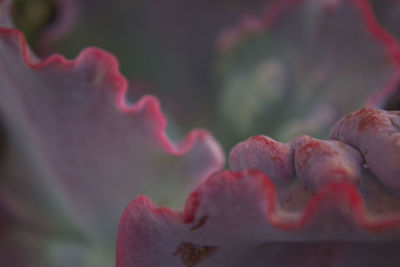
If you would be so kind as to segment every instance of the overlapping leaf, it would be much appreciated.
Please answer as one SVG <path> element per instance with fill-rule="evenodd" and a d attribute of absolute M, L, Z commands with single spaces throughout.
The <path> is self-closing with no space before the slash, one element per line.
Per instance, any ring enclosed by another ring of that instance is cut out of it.
<path fill-rule="evenodd" d="M 374 233 L 375 222 L 370 222 L 370 215 L 366 213 L 359 195 L 354 187 L 344 183 L 323 187 L 307 204 L 307 208 L 300 212 L 291 212 L 283 211 L 275 199 L 275 188 L 270 179 L 261 173 L 255 171 L 239 173 L 225 172 L 212 177 L 199 187 L 188 200 L 184 214 L 157 207 L 145 197 L 139 197 L 127 208 L 121 220 L 117 246 L 117 267 L 156 266 L 267 266 L 292 266 L 296 264 L 309 267 L 325 265 L 330 266 L 381 266 L 396 266 L 399 259 L 396 252 L 399 246 L 395 243 L 385 242 L 397 238 L 399 235 Z M 396 223 L 390 226 L 399 229 L 400 217 L 396 217 Z"/>
<path fill-rule="evenodd" d="M 0 110 L 8 140 L 0 166 L 2 211 L 7 210 L 4 223 L 6 246 L 13 252 L 26 254 L 26 259 L 18 259 L 5 249 L 0 256 L 8 264 L 25 266 L 44 251 L 56 259 L 48 259 L 39 266 L 59 265 L 66 259 L 65 266 L 102 265 L 109 260 L 118 218 L 124 206 L 137 194 L 146 194 L 162 205 L 178 206 L 187 189 L 222 166 L 224 160 L 219 147 L 206 131 L 193 131 L 180 143 L 171 142 L 165 135 L 166 121 L 155 98 L 147 95 L 130 107 L 125 101 L 126 83 L 119 73 L 117 61 L 109 54 L 96 48 L 85 49 L 73 62 L 56 55 L 41 61 L 30 53 L 20 33 L 12 29 L 3 7 L 0 11 L 0 74 Z M 342 141 L 322 141 L 303 136 L 288 144 L 279 143 L 264 137 L 253 138 L 237 147 L 231 155 L 232 169 L 261 169 L 267 176 L 260 171 L 226 172 L 215 175 L 202 183 L 190 197 L 183 213 L 157 207 L 145 197 L 139 196 L 125 211 L 120 224 L 117 266 L 263 266 L 267 264 L 292 267 L 293 263 L 311 267 L 330 264 L 344 266 L 386 265 L 394 267 L 399 260 L 396 254 L 400 222 L 398 184 L 398 113 L 375 112 L 382 120 L 366 120 L 374 125 L 383 123 L 383 135 L 368 123 L 363 136 L 358 134 L 361 122 L 350 118 L 351 128 L 345 118 L 332 132 L 332 137 Z M 365 102 L 367 95 L 377 93 L 370 103 L 380 105 L 398 81 L 397 65 L 393 53 L 397 52 L 397 43 L 376 24 L 365 1 L 305 1 L 292 1 L 268 31 L 266 40 L 249 40 L 282 56 L 265 59 L 263 54 L 246 51 L 237 58 L 249 58 L 237 71 L 234 66 L 236 53 L 228 66 L 227 97 L 222 97 L 228 107 L 238 99 L 250 108 L 233 105 L 239 113 L 228 114 L 239 122 L 228 121 L 232 128 L 221 122 L 222 129 L 228 129 L 232 140 L 226 139 L 227 144 L 247 131 L 264 130 L 257 122 L 263 109 L 260 104 L 264 100 L 272 101 L 267 114 L 273 114 L 273 120 L 288 122 L 273 133 L 284 138 L 283 132 L 289 129 L 289 136 L 298 130 L 298 121 L 309 121 L 301 130 L 323 132 L 336 117 Z M 173 85 L 172 80 L 181 88 L 193 88 L 199 86 L 178 67 L 187 65 L 180 62 L 166 66 L 189 79 L 178 80 L 175 75 L 155 79 Z M 205 81 L 203 74 L 210 65 L 210 59 L 199 52 L 198 56 L 208 62 L 194 67 L 193 73 L 202 73 L 194 81 Z M 175 35 L 150 37 L 151 43 L 180 52 L 180 38 L 168 45 L 154 41 Z M 8 221 L 10 217 L 34 227 L 34 237 L 26 239 L 32 232 L 21 233 L 25 225 L 15 227 Z M 248 29 L 262 30 L 265 25 L 247 16 Z M 166 5 L 159 7 L 172 21 L 165 28 L 174 29 L 176 14 L 166 12 Z M 71 233 L 78 234 L 78 240 L 58 241 Z M 367 155 L 371 149 L 380 157 L 376 162 Z M 254 90 L 243 95 L 240 90 L 247 84 Z M 101 257 L 87 259 L 93 248 Z M 148 11 L 163 23 L 164 17 Z M 68 232 L 54 236 L 60 227 Z M 186 14 L 188 6 L 182 6 L 179 13 Z M 194 31 L 192 25 L 183 25 L 190 32 Z M 246 49 L 257 51 L 251 43 Z M 102 8 L 88 1 L 88 6 Z M 287 118 L 299 115 L 293 122 Z M 153 11 L 151 2 L 145 7 Z M 203 53 L 210 55 L 210 46 Z M 355 73 L 364 79 L 354 79 Z M 213 25 L 210 36 L 216 33 Z M 56 251 L 57 245 L 65 248 Z M 271 89 L 264 92 L 264 85 Z"/>
<path fill-rule="evenodd" d="M 373 109 L 364 109 L 346 116 L 333 127 L 330 136 L 333 140 L 324 141 L 304 136 L 299 137 L 286 144 L 275 141 L 265 136 L 257 136 L 240 143 L 234 147 L 230 154 L 230 165 L 233 170 L 260 170 L 267 174 L 276 184 L 279 189 L 279 198 L 282 204 L 291 209 L 296 209 L 304 204 L 324 184 L 332 182 L 346 182 L 360 188 L 370 209 L 377 212 L 393 212 L 399 209 L 398 179 L 399 171 L 398 163 L 400 159 L 399 134 L 399 117 L 398 112 L 390 112 Z"/>
<path fill-rule="evenodd" d="M 399 65 L 396 59 L 400 54 L 396 40 L 378 25 L 367 1 L 359 0 L 337 1 L 311 0 L 297 1 L 279 1 L 267 7 L 265 16 L 260 19 L 252 19 L 254 25 L 258 25 L 252 34 L 245 30 L 246 20 L 236 28 L 221 36 L 220 47 L 225 49 L 220 61 L 220 70 L 224 76 L 219 106 L 221 121 L 229 121 L 232 144 L 235 140 L 261 133 L 265 133 L 281 140 L 288 140 L 300 134 L 308 134 L 321 137 L 326 135 L 332 124 L 341 116 L 356 109 L 362 108 L 365 103 L 376 106 L 383 106 L 387 100 L 388 93 L 397 88 Z"/>
<path fill-rule="evenodd" d="M 399 175 L 400 139 L 399 127 L 400 119 L 398 112 L 387 112 L 380 110 L 364 109 L 346 116 L 333 127 L 331 136 L 343 141 L 333 140 L 323 141 L 305 136 L 298 137 L 289 144 L 284 144 L 262 136 L 252 138 L 236 146 L 231 153 L 230 162 L 232 169 L 241 172 L 223 172 L 210 178 L 198 187 L 189 198 L 183 213 L 157 207 L 145 197 L 139 197 L 126 209 L 120 223 L 117 247 L 117 267 L 150 266 L 264 266 L 291 266 L 298 264 L 311 267 L 325 265 L 332 266 L 396 266 L 399 259 L 396 253 L 400 231 L 400 195 L 396 181 Z M 357 149 L 342 142 L 354 145 Z"/>
<path fill-rule="evenodd" d="M 131 106 L 125 103 L 126 82 L 118 71 L 118 64 L 112 55 L 95 48 L 87 48 L 72 62 L 59 55 L 55 55 L 41 61 L 30 52 L 21 33 L 13 29 L 4 28 L 10 24 L 2 24 L 0 31 L 0 51 L 1 55 L 0 70 L 0 108 L 9 142 L 10 148 L 1 163 L 2 191 L 5 196 L 21 202 L 21 207 L 46 221 L 59 220 L 48 207 L 58 202 L 72 215 L 70 219 L 101 242 L 107 241 L 107 246 L 113 246 L 118 220 L 123 209 L 136 194 L 147 194 L 156 198 L 159 203 L 177 206 L 190 187 L 222 166 L 224 159 L 219 146 L 209 133 L 203 130 L 191 131 L 185 139 L 177 143 L 170 141 L 165 133 L 166 121 L 155 98 L 147 95 Z M 3 5 L 1 21 L 8 21 Z"/>

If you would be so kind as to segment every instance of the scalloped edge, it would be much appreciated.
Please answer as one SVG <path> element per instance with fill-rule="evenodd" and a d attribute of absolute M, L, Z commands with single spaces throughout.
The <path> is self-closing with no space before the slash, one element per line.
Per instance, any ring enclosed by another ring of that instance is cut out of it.
<path fill-rule="evenodd" d="M 162 113 L 159 100 L 155 97 L 151 95 L 142 96 L 136 103 L 129 105 L 126 100 L 126 96 L 128 85 L 126 80 L 119 71 L 119 62 L 113 55 L 99 48 L 91 47 L 83 49 L 75 59 L 69 60 L 59 54 L 55 54 L 40 60 L 35 57 L 28 46 L 24 36 L 18 29 L 10 29 L 0 26 L 0 37 L 16 43 L 26 65 L 33 70 L 37 70 L 43 68 L 53 65 L 59 65 L 66 68 L 70 68 L 79 65 L 80 60 L 84 58 L 95 58 L 97 62 L 107 66 L 107 79 L 111 81 L 111 87 L 109 90 L 115 91 L 115 104 L 121 113 L 131 115 L 146 109 L 151 117 L 156 123 L 157 130 L 156 139 L 161 143 L 162 149 L 172 156 L 181 156 L 187 154 L 197 143 L 204 142 L 208 142 L 215 158 L 213 166 L 209 166 L 211 174 L 223 168 L 225 161 L 225 155 L 221 146 L 208 130 L 202 129 L 193 129 L 183 138 L 177 142 L 172 141 L 166 134 L 167 121 L 165 115 Z M 0 0 L 0 5 L 8 2 Z"/>
<path fill-rule="evenodd" d="M 116 266 L 120 266 L 120 253 L 124 245 L 121 240 L 125 233 L 122 226 L 131 220 L 131 215 L 133 211 L 140 212 L 147 211 L 155 216 L 168 217 L 177 223 L 186 225 L 195 223 L 196 219 L 199 221 L 190 229 L 193 230 L 200 228 L 204 224 L 203 219 L 198 216 L 198 209 L 203 201 L 207 207 L 213 203 L 207 202 L 201 191 L 214 187 L 213 179 L 224 179 L 227 184 L 235 183 L 241 179 L 247 179 L 262 186 L 260 190 L 262 193 L 260 197 L 261 201 L 267 203 L 266 210 L 265 222 L 270 225 L 280 230 L 291 232 L 299 231 L 307 227 L 307 224 L 315 218 L 318 218 L 319 213 L 323 208 L 326 199 L 332 202 L 340 199 L 341 207 L 345 204 L 349 209 L 348 215 L 357 226 L 369 233 L 376 233 L 396 229 L 400 229 L 400 212 L 393 215 L 381 218 L 372 216 L 367 210 L 363 199 L 355 186 L 345 183 L 335 183 L 327 184 L 320 188 L 313 197 L 309 200 L 300 213 L 296 212 L 296 219 L 288 216 L 283 216 L 276 196 L 276 187 L 267 175 L 260 171 L 254 170 L 249 170 L 240 172 L 224 171 L 214 174 L 200 184 L 189 196 L 186 201 L 184 211 L 178 211 L 164 207 L 159 207 L 147 197 L 142 195 L 137 197 L 127 206 L 122 215 L 120 220 L 116 246 L 117 255 Z M 224 209 L 217 212 L 224 213 Z"/>
<path fill-rule="evenodd" d="M 313 217 L 317 215 L 324 198 L 329 194 L 334 193 L 338 199 L 345 202 L 351 209 L 356 222 L 364 229 L 371 232 L 392 229 L 396 227 L 400 227 L 400 212 L 394 216 L 388 217 L 381 219 L 371 219 L 370 214 L 366 208 L 363 200 L 356 186 L 344 182 L 332 183 L 327 184 L 318 189 L 305 206 L 298 220 L 286 219 L 288 220 L 278 220 L 279 208 L 279 204 L 276 198 L 277 192 L 276 187 L 270 178 L 261 171 L 255 170 L 246 170 L 237 172 L 225 171 L 215 174 L 201 184 L 188 198 L 185 205 L 184 214 L 184 223 L 192 223 L 196 217 L 197 210 L 202 200 L 198 192 L 200 187 L 207 186 L 207 180 L 215 179 L 219 176 L 226 176 L 225 179 L 232 180 L 237 180 L 247 176 L 261 176 L 264 180 L 262 192 L 266 193 L 263 196 L 265 201 L 267 201 L 267 218 L 269 223 L 277 228 L 290 231 L 302 229 Z"/>

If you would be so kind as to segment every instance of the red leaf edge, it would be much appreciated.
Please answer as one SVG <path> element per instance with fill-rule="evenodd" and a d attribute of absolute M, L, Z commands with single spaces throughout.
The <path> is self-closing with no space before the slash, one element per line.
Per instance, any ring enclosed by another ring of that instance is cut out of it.
<path fill-rule="evenodd" d="M 224 179 L 224 184 L 233 184 L 246 177 L 261 186 L 260 190 L 262 202 L 267 202 L 265 222 L 274 227 L 281 230 L 291 232 L 300 231 L 306 227 L 308 223 L 318 216 L 319 211 L 323 208 L 325 198 L 342 203 L 350 209 L 349 215 L 360 228 L 370 233 L 376 233 L 393 229 L 400 227 L 400 213 L 387 217 L 374 219 L 370 217 L 366 209 L 362 198 L 356 187 L 350 184 L 341 182 L 337 183 L 327 184 L 320 188 L 312 198 L 308 201 L 300 215 L 295 219 L 291 219 L 279 216 L 279 205 L 276 199 L 276 187 L 267 175 L 260 171 L 254 170 L 247 170 L 238 172 L 224 171 L 214 174 L 200 184 L 195 191 L 191 193 L 186 202 L 184 210 L 182 212 L 163 207 L 159 207 L 147 197 L 142 195 L 135 198 L 127 207 L 122 214 L 119 225 L 119 229 L 116 246 L 117 259 L 116 260 L 116 267 L 122 266 L 122 259 L 124 256 L 124 227 L 132 218 L 131 214 L 134 212 L 140 213 L 144 211 L 151 213 L 155 218 L 160 217 L 167 217 L 179 224 L 189 224 L 194 223 L 196 218 L 201 225 L 202 218 L 197 215 L 198 209 L 203 201 L 202 192 L 205 188 L 209 188 L 213 187 L 213 179 Z M 206 201 L 207 205 L 212 205 L 212 203 Z M 221 210 L 218 212 L 225 212 Z"/>
<path fill-rule="evenodd" d="M 314 216 L 318 214 L 323 199 L 329 194 L 334 193 L 338 200 L 344 201 L 352 210 L 357 223 L 364 229 L 371 232 L 391 229 L 400 225 L 400 213 L 394 215 L 390 218 L 386 217 L 381 220 L 369 220 L 367 211 L 362 198 L 359 192 L 355 186 L 345 182 L 330 183 L 325 185 L 318 189 L 308 202 L 302 212 L 302 214 L 297 221 L 289 220 L 279 220 L 277 214 L 279 207 L 276 197 L 276 187 L 269 177 L 263 172 L 256 170 L 247 170 L 238 172 L 228 171 L 224 171 L 213 175 L 205 181 L 198 187 L 207 186 L 207 180 L 217 179 L 222 175 L 227 181 L 227 183 L 235 183 L 235 181 L 241 179 L 245 176 L 261 176 L 263 179 L 262 188 L 264 200 L 268 203 L 267 210 L 267 219 L 269 223 L 277 228 L 289 231 L 296 231 L 302 229 Z M 183 220 L 182 222 L 188 224 L 193 223 L 196 217 L 197 210 L 202 200 L 197 188 L 188 198 L 185 205 Z M 165 208 L 152 209 L 156 211 L 168 210 L 168 213 L 175 213 L 172 210 Z"/>
<path fill-rule="evenodd" d="M 161 110 L 159 99 L 151 95 L 146 95 L 142 97 L 134 104 L 130 105 L 125 101 L 128 85 L 126 80 L 119 71 L 119 62 L 113 55 L 99 48 L 89 47 L 81 51 L 79 55 L 74 60 L 69 60 L 59 54 L 55 54 L 38 61 L 31 53 L 24 36 L 19 30 L 5 28 L 0 26 L 0 37 L 12 41 L 16 42 L 26 65 L 33 70 L 38 69 L 45 68 L 52 65 L 61 65 L 66 68 L 71 68 L 78 64 L 81 59 L 89 57 L 97 59 L 99 63 L 108 65 L 110 71 L 107 72 L 108 78 L 112 83 L 110 90 L 114 90 L 116 94 L 115 104 L 122 113 L 129 114 L 134 114 L 145 109 L 157 124 L 157 139 L 161 144 L 163 149 L 168 153 L 174 156 L 181 156 L 186 154 L 194 147 L 197 142 L 203 142 L 206 140 L 214 143 L 213 147 L 215 148 L 213 155 L 215 157 L 214 166 L 209 167 L 214 172 L 222 168 L 225 162 L 225 155 L 221 147 L 208 130 L 202 129 L 193 129 L 177 144 L 168 138 L 166 132 L 167 122 L 165 117 Z"/>

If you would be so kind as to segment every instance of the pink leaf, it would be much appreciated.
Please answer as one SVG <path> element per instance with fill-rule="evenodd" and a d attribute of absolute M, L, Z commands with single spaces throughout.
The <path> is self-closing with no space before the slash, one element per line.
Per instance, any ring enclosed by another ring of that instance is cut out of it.
<path fill-rule="evenodd" d="M 297 176 L 306 185 L 312 187 L 319 187 L 326 182 L 339 181 L 346 181 L 355 185 L 359 184 L 362 173 L 362 167 L 363 161 L 359 152 L 350 146 L 338 141 L 324 141 L 315 139 L 308 136 L 301 136 L 286 144 L 275 141 L 265 136 L 255 136 L 241 143 L 234 147 L 230 154 L 230 165 L 233 171 L 253 169 L 254 170 L 260 170 L 269 175 L 277 184 L 287 184 L 293 181 Z"/>
<path fill-rule="evenodd" d="M 388 112 L 371 109 L 364 109 L 346 116 L 333 127 L 332 136 L 355 145 L 359 150 L 338 140 L 323 141 L 302 135 L 286 145 L 262 136 L 253 137 L 237 145 L 231 152 L 230 163 L 233 169 L 241 172 L 223 172 L 214 175 L 200 185 L 190 196 L 182 213 L 158 207 L 145 197 L 138 197 L 128 207 L 121 218 L 117 243 L 117 267 L 154 266 L 289 266 L 397 266 L 400 259 L 397 252 L 400 229 L 400 195 L 397 188 L 390 183 L 398 176 L 397 172 L 400 152 L 399 147 L 398 112 Z M 369 157 L 375 158 L 377 165 L 369 164 Z M 386 182 L 385 178 L 390 179 L 387 187 L 380 182 Z M 382 169 L 386 169 L 386 173 L 378 173 Z M 382 155 L 387 151 L 387 158 Z"/>
<path fill-rule="evenodd" d="M 361 152 L 366 163 L 369 167 L 372 173 L 378 176 L 380 180 L 388 186 L 396 188 L 400 188 L 400 111 L 386 111 L 374 109 L 364 109 L 350 114 L 341 119 L 332 129 L 330 135 L 330 139 L 336 139 L 355 147 Z"/>
<path fill-rule="evenodd" d="M 283 208 L 276 198 L 277 193 L 272 181 L 259 171 L 237 172 L 225 172 L 212 176 L 189 196 L 184 213 L 158 207 L 145 197 L 137 197 L 125 211 L 120 222 L 117 246 L 117 267 L 178 266 L 270 266 L 373 266 L 397 266 L 399 258 L 396 243 L 384 242 L 397 239 L 400 225 L 400 214 L 390 219 L 380 219 L 368 211 L 357 189 L 352 185 L 345 183 L 337 183 L 324 186 L 298 211 L 289 211 Z"/>
<path fill-rule="evenodd" d="M 132 106 L 127 105 L 125 101 L 126 82 L 118 70 L 118 64 L 113 56 L 97 48 L 87 48 L 73 61 L 67 60 L 58 54 L 41 61 L 30 52 L 21 33 L 15 30 L 0 27 L 0 51 L 2 59 L 0 65 L 0 110 L 5 122 L 8 137 L 13 144 L 21 147 L 24 154 L 29 156 L 35 168 L 31 178 L 38 176 L 43 187 L 54 187 L 51 192 L 56 192 L 66 204 L 74 219 L 89 232 L 97 234 L 97 238 L 107 237 L 110 241 L 114 239 L 118 219 L 123 209 L 136 194 L 147 194 L 153 197 L 161 204 L 178 205 L 189 188 L 205 177 L 221 168 L 224 158 L 220 147 L 207 131 L 197 130 L 190 132 L 185 139 L 177 143 L 170 141 L 165 133 L 166 121 L 160 110 L 158 100 L 151 96 L 145 96 Z M 24 176 L 25 180 L 29 181 L 30 177 Z"/>
<path fill-rule="evenodd" d="M 399 170 L 398 165 L 400 152 L 399 147 L 399 117 L 398 112 L 388 112 L 376 109 L 367 108 L 350 114 L 342 118 L 331 130 L 331 137 L 340 141 L 323 141 L 304 136 L 297 138 L 286 144 L 280 143 L 264 136 L 256 136 L 238 144 L 231 150 L 229 162 L 233 171 L 246 170 L 260 170 L 267 174 L 274 182 L 278 188 L 278 198 L 282 204 L 289 209 L 296 210 L 302 207 L 324 184 L 334 182 L 345 182 L 358 187 L 362 192 L 370 210 L 379 213 L 383 212 L 389 214 L 400 209 L 400 196 L 397 192 L 393 192 L 393 188 L 398 188 L 398 182 Z"/>

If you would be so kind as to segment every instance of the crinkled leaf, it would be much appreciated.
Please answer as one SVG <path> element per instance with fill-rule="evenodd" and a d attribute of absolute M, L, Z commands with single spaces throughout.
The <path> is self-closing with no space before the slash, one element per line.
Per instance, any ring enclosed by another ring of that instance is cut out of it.
<path fill-rule="evenodd" d="M 288 144 L 280 143 L 264 136 L 254 137 L 237 145 L 231 152 L 230 161 L 232 169 L 240 172 L 223 172 L 214 175 L 201 184 L 190 196 L 182 213 L 158 207 L 145 197 L 138 197 L 127 208 L 121 218 L 117 244 L 117 267 L 150 266 L 293 266 L 397 266 L 400 259 L 398 255 L 400 227 L 400 195 L 398 188 L 400 145 L 400 112 L 388 112 L 376 109 L 364 109 L 344 116 L 332 129 L 331 137 L 337 139 L 324 141 L 301 135 Z"/>
<path fill-rule="evenodd" d="M 366 163 L 372 172 L 385 184 L 390 187 L 396 188 L 400 188 L 400 164 L 400 111 L 386 111 L 374 109 L 364 109 L 357 112 L 351 113 L 343 118 L 331 129 L 330 136 L 331 139 L 336 139 L 355 147 L 361 152 Z"/>
<path fill-rule="evenodd" d="M 397 251 L 400 245 L 389 242 L 397 238 L 400 225 L 400 213 L 393 224 L 385 225 L 386 219 L 376 220 L 375 216 L 367 211 L 357 189 L 353 186 L 345 183 L 327 185 L 319 190 L 299 212 L 285 211 L 276 200 L 276 190 L 271 180 L 260 172 L 253 171 L 240 173 L 224 172 L 210 178 L 191 194 L 186 204 L 185 212 L 181 213 L 158 207 L 145 197 L 137 197 L 125 211 L 120 222 L 117 246 L 117 267 L 154 266 L 266 266 L 367 266 L 397 266 L 399 259 Z"/>
<path fill-rule="evenodd" d="M 345 182 L 358 187 L 368 205 L 368 209 L 379 214 L 383 212 L 389 214 L 400 209 L 400 195 L 398 191 L 398 184 L 400 153 L 400 135 L 399 130 L 400 118 L 398 112 L 389 112 L 376 109 L 364 109 L 345 116 L 332 128 L 330 137 L 337 140 L 324 141 L 304 136 L 297 138 L 286 144 L 275 141 L 265 136 L 257 136 L 240 143 L 231 150 L 229 162 L 232 170 L 259 170 L 267 174 L 274 182 L 278 188 L 278 198 L 281 204 L 291 210 L 296 210 L 302 207 L 320 187 L 327 183 L 336 182 Z"/>

